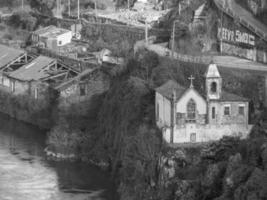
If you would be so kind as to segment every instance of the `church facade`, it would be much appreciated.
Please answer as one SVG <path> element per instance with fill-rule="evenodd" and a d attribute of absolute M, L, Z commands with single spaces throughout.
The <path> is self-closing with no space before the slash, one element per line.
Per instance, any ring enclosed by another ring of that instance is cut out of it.
<path fill-rule="evenodd" d="M 162 130 L 164 140 L 169 143 L 187 143 L 206 142 L 218 140 L 225 136 L 234 136 L 244 138 L 248 135 L 251 127 L 248 124 L 249 109 L 248 111 L 248 99 L 236 95 L 222 90 L 222 78 L 215 64 L 210 64 L 205 75 L 206 83 L 206 94 L 204 95 L 200 94 L 193 86 L 193 76 L 190 77 L 191 83 L 190 87 L 186 88 L 171 80 L 156 89 L 155 102 L 155 109 L 157 126 Z"/>

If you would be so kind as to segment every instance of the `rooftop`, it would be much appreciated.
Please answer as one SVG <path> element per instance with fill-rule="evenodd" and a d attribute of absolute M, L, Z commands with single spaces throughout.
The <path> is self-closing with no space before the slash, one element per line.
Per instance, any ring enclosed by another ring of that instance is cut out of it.
<path fill-rule="evenodd" d="M 0 69 L 1 69 L 10 63 L 14 61 L 21 56 L 25 55 L 26 53 L 25 51 L 21 50 L 14 49 L 0 44 Z"/>
<path fill-rule="evenodd" d="M 219 78 L 221 77 L 216 64 L 210 64 L 208 67 L 206 72 L 205 75 L 206 78 Z"/>
<path fill-rule="evenodd" d="M 39 80 L 43 78 L 49 77 L 49 76 L 48 72 L 47 74 L 48 66 L 56 62 L 56 60 L 48 57 L 43 56 L 39 56 L 31 62 L 10 73 L 9 76 L 16 79 L 24 81 L 37 80 Z"/>
<path fill-rule="evenodd" d="M 245 98 L 240 96 L 236 95 L 235 94 L 224 91 L 222 91 L 221 97 L 220 101 L 241 101 L 244 102 L 242 101 L 247 101 L 249 100 Z"/>
<path fill-rule="evenodd" d="M 180 85 L 176 82 L 172 80 L 170 80 L 161 86 L 155 89 L 156 91 L 168 99 L 172 100 L 171 99 L 174 91 L 175 93 L 176 91 L 176 100 L 178 101 L 184 94 L 187 90 L 192 89 L 190 88 L 186 88 Z M 232 101 L 242 101 L 240 102 L 248 101 L 248 99 L 225 91 L 222 91 L 221 98 L 218 100 L 223 102 Z M 195 90 L 197 92 L 202 96 L 204 97 L 204 95 Z"/>
<path fill-rule="evenodd" d="M 97 69 L 87 69 L 75 77 L 67 81 L 62 83 L 59 85 L 55 87 L 55 89 L 61 91 L 67 88 L 71 85 L 76 82 L 79 82 L 79 78 L 80 79 L 88 74 L 89 74 L 96 70 Z"/>
<path fill-rule="evenodd" d="M 65 33 L 70 32 L 70 30 L 56 27 L 56 26 L 51 25 L 46 27 L 45 27 L 38 30 L 34 32 L 36 34 L 43 37 L 50 38 L 56 38 L 56 37 Z"/>
<path fill-rule="evenodd" d="M 165 97 L 169 99 L 171 99 L 174 91 L 176 92 L 176 99 L 179 99 L 184 93 L 187 89 L 179 84 L 175 81 L 174 80 L 170 80 L 168 81 L 164 84 L 161 86 L 157 88 L 156 87 L 156 91 Z"/>

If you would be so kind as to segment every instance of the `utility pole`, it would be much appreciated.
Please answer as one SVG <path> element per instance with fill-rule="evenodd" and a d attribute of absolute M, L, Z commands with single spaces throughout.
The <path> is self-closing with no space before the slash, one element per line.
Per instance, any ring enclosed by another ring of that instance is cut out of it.
<path fill-rule="evenodd" d="M 57 16 L 55 17 L 59 17 L 60 15 L 60 9 L 61 11 L 60 6 L 60 0 L 57 0 L 56 2 L 57 6 L 56 4 L 57 8 L 56 14 Z"/>
<path fill-rule="evenodd" d="M 77 8 L 78 12 L 77 10 L 78 13 L 77 14 L 78 19 L 80 19 L 80 1 L 78 0 L 77 5 L 78 3 Z"/>
<path fill-rule="evenodd" d="M 69 18 L 71 13 L 70 10 L 70 0 L 68 0 L 68 12 Z"/>
<path fill-rule="evenodd" d="M 60 18 L 61 14 L 61 0 L 59 0 L 59 11 L 58 15 Z"/>
<path fill-rule="evenodd" d="M 176 19 L 173 23 L 172 37 L 172 50 L 171 48 L 172 52 L 172 56 L 171 54 L 172 58 L 173 59 L 174 59 L 174 55 L 175 41 L 175 28 L 176 22 L 178 22 Z"/>
<path fill-rule="evenodd" d="M 22 0 L 21 4 L 22 2 L 22 10 L 24 10 L 24 0 Z"/>
<path fill-rule="evenodd" d="M 179 0 L 178 5 L 178 14 L 180 17 L 181 11 L 181 4 Z"/>
<path fill-rule="evenodd" d="M 95 15 L 97 19 L 97 0 L 93 1 L 95 2 Z"/>
<path fill-rule="evenodd" d="M 127 0 L 128 10 L 130 10 L 130 0 Z"/>
<path fill-rule="evenodd" d="M 145 37 L 146 45 L 148 45 L 148 27 L 147 20 L 145 20 Z"/>
<path fill-rule="evenodd" d="M 220 27 L 221 31 L 220 29 L 220 36 L 219 34 L 220 40 L 220 52 L 222 55 L 223 49 L 223 44 L 222 40 L 224 39 L 222 37 L 223 33 L 222 35 L 223 23 L 223 13 L 221 10 L 221 18 L 220 22 L 221 20 Z"/>

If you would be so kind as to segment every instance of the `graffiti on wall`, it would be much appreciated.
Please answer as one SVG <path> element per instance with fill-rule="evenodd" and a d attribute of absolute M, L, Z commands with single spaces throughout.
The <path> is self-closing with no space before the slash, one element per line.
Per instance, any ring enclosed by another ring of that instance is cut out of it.
<path fill-rule="evenodd" d="M 217 36 L 219 40 L 228 41 L 226 42 L 235 43 L 244 44 L 248 45 L 255 46 L 255 36 L 250 34 L 246 32 L 241 31 L 237 29 L 233 30 L 223 27 L 218 27 L 218 36 Z"/>

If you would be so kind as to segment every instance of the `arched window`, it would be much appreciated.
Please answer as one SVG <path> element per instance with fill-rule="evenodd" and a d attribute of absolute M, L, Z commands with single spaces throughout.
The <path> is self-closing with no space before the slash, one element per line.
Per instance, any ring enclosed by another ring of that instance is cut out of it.
<path fill-rule="evenodd" d="M 190 99 L 187 105 L 187 117 L 189 121 L 195 120 L 196 118 L 196 104 L 194 100 L 192 99 Z"/>
<path fill-rule="evenodd" d="M 216 93 L 217 91 L 217 83 L 216 82 L 212 82 L 211 84 L 211 88 L 210 89 L 212 93 Z"/>

